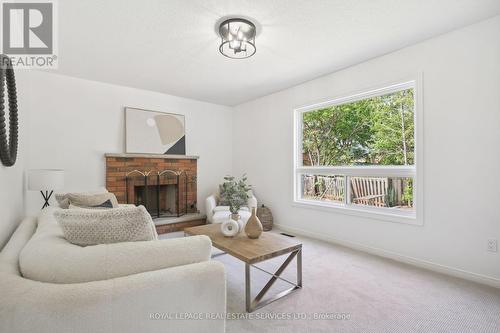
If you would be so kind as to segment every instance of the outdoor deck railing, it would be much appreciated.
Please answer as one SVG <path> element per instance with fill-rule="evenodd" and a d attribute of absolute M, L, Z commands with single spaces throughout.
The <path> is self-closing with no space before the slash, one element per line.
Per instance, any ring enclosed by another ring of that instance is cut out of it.
<path fill-rule="evenodd" d="M 381 207 L 387 207 L 386 199 L 389 181 L 389 178 L 375 177 L 349 177 L 351 197 L 350 202 L 358 204 Z M 309 175 L 304 175 L 303 180 L 303 193 L 304 197 L 313 198 L 316 200 L 323 200 L 343 202 L 345 194 L 345 181 L 346 177 L 342 176 L 331 176 Z M 392 178 L 391 180 L 394 191 L 394 202 L 401 203 L 404 183 L 404 180 L 400 178 Z"/>

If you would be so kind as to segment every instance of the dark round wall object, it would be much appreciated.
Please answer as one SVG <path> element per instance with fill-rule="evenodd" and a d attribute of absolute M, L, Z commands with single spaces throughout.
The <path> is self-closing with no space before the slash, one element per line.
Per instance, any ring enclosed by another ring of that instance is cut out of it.
<path fill-rule="evenodd" d="M 17 158 L 18 142 L 18 112 L 16 88 L 15 75 L 10 58 L 4 55 L 0 55 L 0 159 L 3 165 L 8 166 L 13 166 L 15 163 Z M 7 88 L 8 101 L 9 111 L 9 137 L 7 138 L 5 113 L 5 85 Z M 4 85 L 4 80 L 6 84 Z"/>

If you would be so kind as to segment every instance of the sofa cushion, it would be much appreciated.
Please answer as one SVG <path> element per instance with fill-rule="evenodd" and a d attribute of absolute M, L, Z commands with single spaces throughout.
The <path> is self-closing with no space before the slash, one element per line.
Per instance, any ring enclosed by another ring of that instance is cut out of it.
<path fill-rule="evenodd" d="M 135 241 L 144 241 L 157 239 L 157 235 L 155 226 L 150 215 L 142 205 L 138 207 L 129 207 L 117 209 L 103 210 L 81 209 L 75 209 L 59 210 L 54 213 L 55 218 L 61 226 L 65 237 L 70 243 L 81 245 L 91 245 Z M 71 194 L 69 198 L 72 203 Z"/>
<path fill-rule="evenodd" d="M 62 229 L 54 217 L 54 213 L 62 208 L 51 207 L 43 209 L 38 218 L 38 226 L 35 233 L 24 247 L 19 256 L 19 265 L 21 273 L 25 278 L 37 281 L 56 283 L 78 283 L 105 280 L 145 272 L 206 261 L 210 259 L 211 251 L 211 240 L 206 236 L 196 236 L 173 239 L 103 244 L 83 247 L 69 243 L 65 238 Z"/>

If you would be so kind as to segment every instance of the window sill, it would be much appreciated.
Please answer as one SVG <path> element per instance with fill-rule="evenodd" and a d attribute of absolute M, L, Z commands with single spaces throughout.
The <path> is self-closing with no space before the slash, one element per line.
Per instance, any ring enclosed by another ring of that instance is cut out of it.
<path fill-rule="evenodd" d="M 328 203 L 302 199 L 295 199 L 291 205 L 295 207 L 333 212 L 348 215 L 355 216 L 382 221 L 399 223 L 419 226 L 423 226 L 423 221 L 417 218 L 415 213 L 396 212 L 398 211 L 385 212 L 375 208 L 365 207 L 345 206 L 344 204 Z"/>

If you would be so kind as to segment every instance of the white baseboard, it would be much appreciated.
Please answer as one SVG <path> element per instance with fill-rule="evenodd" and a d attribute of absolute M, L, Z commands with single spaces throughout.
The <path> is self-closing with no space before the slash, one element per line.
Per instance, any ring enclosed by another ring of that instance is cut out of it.
<path fill-rule="evenodd" d="M 279 224 L 275 224 L 276 228 L 289 233 L 300 235 L 328 242 L 337 244 L 368 253 L 387 258 L 422 268 L 471 281 L 483 284 L 497 288 L 500 288 L 500 279 L 471 272 L 456 268 L 435 263 L 404 255 L 374 247 L 368 246 L 362 244 L 325 235 L 296 228 L 286 226 Z"/>

